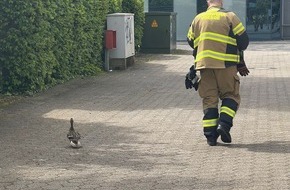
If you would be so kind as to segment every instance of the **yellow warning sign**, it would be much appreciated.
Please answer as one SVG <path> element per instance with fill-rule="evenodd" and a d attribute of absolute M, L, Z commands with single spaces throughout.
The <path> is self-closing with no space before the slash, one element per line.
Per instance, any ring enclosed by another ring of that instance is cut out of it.
<path fill-rule="evenodd" d="M 158 24 L 156 20 L 154 19 L 151 24 L 152 29 L 153 28 L 157 28 L 158 26 Z"/>

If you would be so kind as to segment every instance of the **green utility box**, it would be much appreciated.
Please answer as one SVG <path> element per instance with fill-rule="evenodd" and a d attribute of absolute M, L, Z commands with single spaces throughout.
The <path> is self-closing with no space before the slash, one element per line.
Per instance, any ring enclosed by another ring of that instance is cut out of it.
<path fill-rule="evenodd" d="M 170 12 L 147 12 L 146 14 L 145 12 L 145 17 L 144 32 L 142 40 L 141 52 L 146 53 L 171 53 L 173 52 L 171 51 L 176 49 L 176 14 L 178 13 Z"/>

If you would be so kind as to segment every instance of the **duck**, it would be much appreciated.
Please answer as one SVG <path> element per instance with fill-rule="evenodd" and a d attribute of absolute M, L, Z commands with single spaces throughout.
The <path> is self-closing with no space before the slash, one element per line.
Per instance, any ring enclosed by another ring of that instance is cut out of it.
<path fill-rule="evenodd" d="M 75 131 L 74 126 L 73 127 L 74 121 L 72 117 L 70 120 L 70 126 L 69 131 L 67 135 L 68 140 L 69 138 L 70 144 L 73 148 L 80 148 L 81 146 L 80 140 L 81 136 L 78 132 Z"/>

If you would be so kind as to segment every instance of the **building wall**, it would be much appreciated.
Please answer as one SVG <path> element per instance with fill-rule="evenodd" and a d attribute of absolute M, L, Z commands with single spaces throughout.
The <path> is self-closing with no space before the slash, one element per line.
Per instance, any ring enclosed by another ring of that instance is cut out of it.
<path fill-rule="evenodd" d="M 188 28 L 197 12 L 197 0 L 181 0 L 183 1 L 178 0 L 174 0 L 174 6 L 173 10 L 177 13 L 176 20 L 177 18 L 177 32 L 176 30 L 177 36 L 177 41 L 185 41 L 188 30 Z M 232 1 L 225 1 L 224 6 L 226 9 L 231 10 L 237 13 L 237 14 L 241 19 L 241 20 L 245 25 L 246 17 L 246 4 L 245 0 L 235 0 L 234 2 Z M 144 11 L 147 12 L 149 11 L 149 5 L 148 0 L 144 0 Z"/>
<path fill-rule="evenodd" d="M 247 7 L 246 9 L 247 4 L 246 6 L 246 1 L 244 0 L 235 0 L 233 1 L 224 1 L 224 8 L 227 10 L 232 11 L 239 17 L 241 21 L 244 25 L 245 27 L 246 25 L 246 13 L 247 15 L 246 11 Z"/>
<path fill-rule="evenodd" d="M 196 4 L 197 6 L 196 0 L 182 0 L 182 4 L 180 1 L 175 0 L 174 3 L 174 10 L 177 14 L 177 41 L 182 41 L 186 40 L 186 36 L 188 31 L 188 27 L 189 25 L 192 21 L 197 12 L 197 9 Z M 239 17 L 245 26 L 246 26 L 246 1 L 244 0 L 236 0 L 234 1 L 225 1 L 224 4 L 224 8 L 231 11 L 235 12 Z"/>
<path fill-rule="evenodd" d="M 174 12 L 178 13 L 177 14 L 176 16 L 177 22 L 177 32 L 176 30 L 177 36 L 177 41 L 185 41 L 189 26 L 191 23 L 193 19 L 196 14 L 197 10 L 196 4 L 196 0 L 182 0 L 182 4 L 180 1 L 175 0 L 174 3 Z"/>
<path fill-rule="evenodd" d="M 144 12 L 148 12 L 149 9 L 148 0 L 144 0 Z"/>
<path fill-rule="evenodd" d="M 281 3 L 281 12 L 276 10 L 276 13 L 281 14 L 281 21 L 276 21 L 274 29 L 269 28 L 271 23 L 268 18 L 268 23 L 264 24 L 265 27 L 263 29 L 259 29 L 259 31 L 254 31 L 254 27 L 252 19 L 247 13 L 251 8 L 250 7 L 255 3 L 258 9 L 259 7 L 257 2 L 261 3 L 261 1 L 251 0 L 228 0 L 224 2 L 224 9 L 235 12 L 242 22 L 247 29 L 250 39 L 256 40 L 283 39 L 290 39 L 290 0 L 280 0 Z M 173 11 L 177 13 L 176 19 L 177 29 L 176 28 L 177 41 L 185 41 L 189 26 L 192 20 L 199 10 L 197 6 L 197 2 L 202 0 L 173 0 Z M 144 11 L 148 13 L 149 7 L 149 0 L 144 0 Z M 271 19 L 271 14 L 272 2 L 267 14 L 269 14 Z M 263 1 L 275 2 L 280 1 L 278 0 L 265 0 Z M 249 3 L 249 5 L 246 4 Z"/>
<path fill-rule="evenodd" d="M 282 27 L 282 39 L 289 40 L 290 40 L 290 11 L 289 13 L 290 7 L 290 1 L 288 0 L 282 0 L 282 13 L 286 13 L 284 14 L 282 14 L 282 19 L 281 23 Z"/>

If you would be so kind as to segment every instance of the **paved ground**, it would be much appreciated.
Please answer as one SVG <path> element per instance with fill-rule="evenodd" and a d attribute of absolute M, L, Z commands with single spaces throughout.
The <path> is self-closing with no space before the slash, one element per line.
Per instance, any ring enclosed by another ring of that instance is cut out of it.
<path fill-rule="evenodd" d="M 49 90 L 34 97 L 26 98 L 0 110 L 0 190 L 46 190 L 51 189 L 72 190 L 76 189 L 85 190 L 99 189 L 112 190 L 177 190 L 210 189 L 228 190 L 237 189 L 269 190 L 278 189 L 290 189 L 290 41 L 280 41 L 278 42 L 252 42 L 246 53 L 246 60 L 250 69 L 250 76 L 241 79 L 241 87 L 242 101 L 240 109 L 237 113 L 232 131 L 233 143 L 228 146 L 220 142 L 217 147 L 209 147 L 203 137 L 201 123 L 202 113 L 201 100 L 196 92 L 184 89 L 184 77 L 193 60 L 185 44 L 178 44 L 179 54 L 147 55 L 138 56 L 136 64 L 125 71 L 115 71 L 91 78 L 74 80 Z M 71 149 L 66 137 L 69 127 L 69 120 L 72 116 L 75 121 L 75 127 L 83 136 L 81 149 Z"/>

